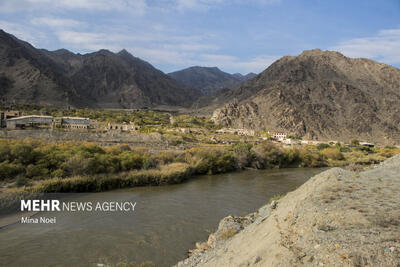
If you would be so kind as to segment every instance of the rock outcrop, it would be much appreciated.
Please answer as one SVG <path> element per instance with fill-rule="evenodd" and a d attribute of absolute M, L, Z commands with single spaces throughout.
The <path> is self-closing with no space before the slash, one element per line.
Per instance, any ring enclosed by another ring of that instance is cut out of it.
<path fill-rule="evenodd" d="M 245 217 L 228 216 L 222 220 L 216 233 L 210 235 L 208 242 L 198 245 L 189 258 L 178 263 L 177 266 L 400 266 L 400 198 L 397 197 L 400 190 L 400 154 L 374 168 L 360 173 L 351 172 L 338 168 L 333 168 L 315 176 L 295 191 L 289 193 L 280 200 L 263 207 L 257 212 Z"/>

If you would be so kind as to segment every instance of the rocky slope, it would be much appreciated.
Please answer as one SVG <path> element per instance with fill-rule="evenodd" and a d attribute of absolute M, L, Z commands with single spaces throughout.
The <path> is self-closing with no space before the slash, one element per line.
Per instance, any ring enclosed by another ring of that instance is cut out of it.
<path fill-rule="evenodd" d="M 274 130 L 282 130 L 289 133 L 311 139 L 348 141 L 351 137 L 373 142 L 390 143 L 400 143 L 400 69 L 366 59 L 354 59 L 348 58 L 337 52 L 314 50 L 309 50 L 296 57 L 284 57 L 277 61 L 255 78 L 247 82 L 235 90 L 226 92 L 218 101 L 210 102 L 215 107 L 220 107 L 215 111 L 213 116 L 214 120 L 227 126 Z"/>
<path fill-rule="evenodd" d="M 208 96 L 212 95 L 216 93 L 222 89 L 232 89 L 239 86 L 246 81 L 255 77 L 257 74 L 251 73 L 244 75 L 238 73 L 234 74 L 230 74 L 222 71 L 216 67 L 202 67 L 197 66 L 170 73 L 168 75 L 180 83 L 186 86 L 194 89 L 204 96 Z"/>
<path fill-rule="evenodd" d="M 265 206 L 256 212 L 245 217 L 228 216 L 222 220 L 217 231 L 209 237 L 208 241 L 198 245 L 191 253 L 191 257 L 178 263 L 178 267 L 185 266 L 400 266 L 400 199 L 396 197 L 400 189 L 400 154 L 380 164 L 379 167 L 359 173 L 355 173 L 338 168 L 334 168 L 316 175 L 298 189 L 288 194 L 280 200 Z"/>
<path fill-rule="evenodd" d="M 131 55 L 125 50 L 115 53 L 105 50 L 83 55 L 73 53 L 64 49 L 53 51 L 38 49 L 0 30 L 0 91 L 2 95 L 2 103 L 27 103 L 60 105 L 65 106 L 69 105 L 81 107 L 116 108 L 132 108 L 158 106 L 158 105 L 183 106 L 191 104 L 198 95 L 195 90 L 186 87 L 179 84 L 171 78 L 144 61 Z"/>
<path fill-rule="evenodd" d="M 73 103 L 81 104 L 77 93 L 74 89 L 70 80 L 63 75 L 64 68 L 45 55 L 39 50 L 36 49 L 28 43 L 22 41 L 0 30 L 0 87 L 1 101 L 6 102 L 46 104 L 51 100 L 51 103 L 55 105 L 64 105 L 67 95 Z"/>

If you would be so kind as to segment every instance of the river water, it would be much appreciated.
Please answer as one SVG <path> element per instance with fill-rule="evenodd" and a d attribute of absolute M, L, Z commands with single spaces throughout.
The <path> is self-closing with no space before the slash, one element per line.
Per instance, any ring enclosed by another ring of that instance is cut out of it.
<path fill-rule="evenodd" d="M 294 190 L 308 179 L 325 169 L 303 169 L 252 170 L 218 175 L 197 177 L 182 184 L 156 187 L 142 187 L 99 193 L 74 195 L 74 201 L 89 202 L 110 201 L 123 202 L 127 201 L 136 202 L 135 210 L 131 212 L 43 212 L 33 217 L 45 216 L 49 217 L 56 216 L 57 224 L 16 224 L 0 229 L 0 266 L 96 266 L 100 263 L 115 263 L 123 261 L 134 261 L 138 263 L 150 260 L 158 266 L 170 266 L 185 258 L 188 249 L 192 249 L 196 241 L 205 241 L 210 233 L 216 230 L 220 220 L 229 214 L 244 215 L 255 211 L 275 195 Z"/>

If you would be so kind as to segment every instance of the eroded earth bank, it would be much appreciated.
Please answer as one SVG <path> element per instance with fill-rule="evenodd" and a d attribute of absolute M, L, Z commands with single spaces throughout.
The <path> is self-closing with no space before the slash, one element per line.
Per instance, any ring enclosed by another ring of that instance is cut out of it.
<path fill-rule="evenodd" d="M 217 231 L 210 235 L 207 242 L 196 244 L 196 249 L 190 251 L 190 257 L 176 265 L 180 266 L 315 266 L 400 266 L 400 154 L 371 169 L 357 173 L 338 168 L 333 168 L 315 176 L 296 190 L 279 200 L 262 207 L 256 212 L 245 217 L 228 216 L 221 221 Z"/>

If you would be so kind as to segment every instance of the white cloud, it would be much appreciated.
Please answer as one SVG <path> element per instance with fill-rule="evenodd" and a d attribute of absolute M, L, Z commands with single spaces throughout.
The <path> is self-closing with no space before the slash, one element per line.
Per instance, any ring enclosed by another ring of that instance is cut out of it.
<path fill-rule="evenodd" d="M 31 21 L 32 24 L 37 25 L 45 25 L 49 27 L 56 28 L 68 28 L 81 27 L 86 25 L 86 23 L 81 21 L 70 19 L 63 19 L 51 17 L 41 17 L 37 18 L 33 18 Z"/>
<path fill-rule="evenodd" d="M 209 10 L 211 8 L 218 7 L 224 5 L 240 4 L 241 5 L 266 5 L 280 3 L 282 0 L 174 0 L 168 2 L 173 2 L 173 4 L 169 6 L 174 8 L 181 12 L 188 10 L 201 11 Z"/>
<path fill-rule="evenodd" d="M 132 14 L 141 15 L 145 14 L 147 8 L 147 4 L 146 0 L 135 0 L 131 1 L 123 0 L 111 0 L 113 1 L 105 0 L 16 0 L 10 1 L 4 0 L 6 1 L 0 1 L 0 12 L 5 13 L 9 12 L 30 11 L 39 10 L 58 11 L 64 9 L 82 9 L 88 11 L 114 11 L 127 12 Z"/>
<path fill-rule="evenodd" d="M 224 2 L 224 0 L 176 0 L 175 6 L 179 11 L 183 11 L 188 9 L 200 11 L 198 10 L 206 10 L 215 5 Z"/>
<path fill-rule="evenodd" d="M 382 62 L 390 64 L 396 63 L 400 63 L 400 29 L 391 29 L 387 30 L 382 30 L 378 32 L 375 36 L 359 38 L 356 38 L 341 42 L 335 46 L 328 48 L 340 52 L 347 56 L 351 57 L 360 58 L 358 57 L 375 59 Z"/>
<path fill-rule="evenodd" d="M 2 29 L 8 33 L 9 33 L 24 41 L 26 41 L 32 44 L 32 45 L 36 45 L 39 40 L 40 39 L 44 38 L 44 37 L 43 33 L 35 31 L 34 29 L 18 24 L 0 20 L 0 29 Z"/>
<path fill-rule="evenodd" d="M 243 59 L 233 56 L 229 55 L 207 54 L 201 54 L 197 65 L 208 66 L 217 66 L 223 69 L 229 70 L 233 72 L 241 72 L 243 73 L 254 72 L 258 73 L 264 70 L 275 61 L 280 58 L 280 56 L 268 55 L 260 55 L 250 59 Z"/>
<path fill-rule="evenodd" d="M 179 43 L 177 44 L 168 44 L 161 46 L 165 49 L 174 50 L 191 51 L 218 50 L 219 48 L 218 46 L 210 44 L 192 43 Z"/>
<path fill-rule="evenodd" d="M 70 31 L 59 31 L 55 33 L 61 43 L 63 43 L 73 48 L 78 49 L 81 51 L 93 51 L 101 49 L 108 49 L 113 51 L 117 51 L 123 48 L 122 46 L 118 44 L 120 40 L 116 39 L 116 37 L 105 33 L 82 32 Z"/>

